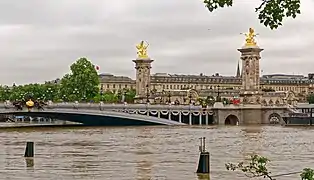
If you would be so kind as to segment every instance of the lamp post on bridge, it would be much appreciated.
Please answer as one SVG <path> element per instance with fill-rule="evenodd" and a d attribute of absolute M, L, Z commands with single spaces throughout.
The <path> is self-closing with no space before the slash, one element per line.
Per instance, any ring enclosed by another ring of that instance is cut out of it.
<path fill-rule="evenodd" d="M 78 97 L 79 91 L 76 87 L 73 91 L 73 95 L 75 96 L 75 101 L 78 101 Z"/>
<path fill-rule="evenodd" d="M 67 95 L 63 94 L 62 97 L 62 99 L 65 103 L 67 100 Z"/>
<path fill-rule="evenodd" d="M 214 96 L 214 95 L 212 94 L 217 92 L 217 96 L 216 97 L 215 102 L 220 102 L 221 101 L 220 94 L 220 85 L 217 85 L 217 88 L 216 87 L 210 86 L 211 96 L 215 97 Z M 215 90 L 217 89 L 217 91 Z"/>
<path fill-rule="evenodd" d="M 126 97 L 127 93 L 127 91 L 126 89 L 123 93 L 123 103 L 127 102 L 126 98 L 127 96 Z"/>
<path fill-rule="evenodd" d="M 102 103 L 103 99 L 103 87 L 101 85 L 100 92 L 100 100 Z"/>
<path fill-rule="evenodd" d="M 48 100 L 51 100 L 51 102 L 53 98 L 52 97 L 53 92 L 54 92 L 50 86 L 46 91 L 46 92 L 48 96 Z"/>
<path fill-rule="evenodd" d="M 6 85 L 4 90 L 5 94 L 5 100 L 9 100 L 10 96 L 10 88 L 7 86 Z"/>
<path fill-rule="evenodd" d="M 172 92 L 168 91 L 168 103 L 171 104 L 171 93 Z"/>
<path fill-rule="evenodd" d="M 165 90 L 163 88 L 161 98 L 161 103 L 163 104 L 165 100 L 164 98 L 165 94 Z"/>
<path fill-rule="evenodd" d="M 81 98 L 82 101 L 86 103 L 87 99 L 86 95 L 82 95 L 84 96 Z"/>
<path fill-rule="evenodd" d="M 146 88 L 146 103 L 148 104 L 150 102 L 149 99 L 150 94 L 149 93 L 149 87 L 147 83 Z"/>

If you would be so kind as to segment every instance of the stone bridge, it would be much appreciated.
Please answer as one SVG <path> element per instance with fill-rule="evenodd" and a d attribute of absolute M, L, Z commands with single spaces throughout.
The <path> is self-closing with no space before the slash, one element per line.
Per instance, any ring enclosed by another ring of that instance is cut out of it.
<path fill-rule="evenodd" d="M 270 106 L 252 105 L 230 106 L 224 106 L 222 109 L 222 104 L 219 108 L 217 106 L 212 109 L 215 113 L 214 114 L 214 118 L 217 122 L 219 124 L 228 124 L 232 125 L 239 124 L 280 124 L 285 123 L 283 119 L 283 117 L 288 117 L 292 110 L 289 109 L 288 106 Z"/>
<path fill-rule="evenodd" d="M 152 116 L 144 116 L 137 113 L 126 113 L 122 111 L 114 105 L 106 106 L 102 106 L 95 104 L 50 104 L 42 110 L 40 110 L 33 108 L 29 111 L 26 107 L 22 110 L 17 110 L 12 104 L 6 103 L 0 106 L 0 114 L 9 114 L 19 116 L 45 117 L 61 120 L 70 121 L 92 126 L 117 126 L 140 125 L 186 125 L 186 124 L 171 120 L 167 119 L 159 118 Z"/>
<path fill-rule="evenodd" d="M 0 113 L 5 114 L 9 114 L 29 116 L 50 117 L 57 119 L 83 123 L 89 125 L 110 125 L 114 126 L 123 125 L 153 125 L 157 124 L 170 125 L 185 125 L 183 124 L 196 125 L 223 124 L 237 125 L 235 124 L 259 124 L 282 123 L 284 117 L 288 116 L 289 110 L 288 106 L 273 106 L 247 105 L 233 106 L 235 105 L 224 106 L 220 103 L 215 103 L 214 107 L 203 108 L 199 106 L 185 105 L 160 105 L 138 104 L 105 104 L 101 103 L 97 104 L 91 103 L 48 103 L 44 110 L 39 110 L 33 109 L 29 113 L 27 109 L 18 112 L 11 103 L 7 102 L 0 105 Z"/>

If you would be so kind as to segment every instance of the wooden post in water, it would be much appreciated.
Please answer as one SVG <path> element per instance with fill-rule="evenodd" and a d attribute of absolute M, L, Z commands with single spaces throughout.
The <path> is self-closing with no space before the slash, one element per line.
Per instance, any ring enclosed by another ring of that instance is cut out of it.
<path fill-rule="evenodd" d="M 34 157 L 34 142 L 27 142 L 26 145 L 24 157 Z"/>
<path fill-rule="evenodd" d="M 313 114 L 312 116 L 313 112 L 313 108 L 310 108 L 310 126 L 312 126 L 312 118 Z"/>
<path fill-rule="evenodd" d="M 34 142 L 27 142 L 26 145 L 24 156 L 25 157 L 26 167 L 34 167 Z"/>
<path fill-rule="evenodd" d="M 200 138 L 200 147 L 199 145 L 200 154 L 198 166 L 197 171 L 198 174 L 209 174 L 210 172 L 210 156 L 209 152 L 206 151 L 205 141 L 205 137 L 201 137 L 203 138 Z"/>

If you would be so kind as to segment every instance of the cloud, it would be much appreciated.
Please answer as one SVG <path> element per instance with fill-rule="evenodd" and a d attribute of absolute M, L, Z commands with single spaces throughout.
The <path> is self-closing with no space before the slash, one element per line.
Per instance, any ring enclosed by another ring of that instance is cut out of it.
<path fill-rule="evenodd" d="M 295 19 L 289 19 L 284 22 L 284 26 L 273 32 L 259 23 L 254 8 L 259 5 L 260 1 L 237 1 L 233 7 L 218 10 L 211 13 L 205 8 L 202 1 L 180 0 L 161 0 L 157 1 L 137 0 L 130 0 L 126 1 L 118 0 L 48 0 L 44 2 L 40 0 L 30 0 L 26 3 L 21 3 L 16 0 L 2 0 L 0 5 L 0 56 L 2 64 L 0 68 L 1 75 L 0 84 L 41 82 L 63 76 L 69 69 L 69 65 L 80 57 L 87 57 L 100 67 L 102 72 L 130 76 L 134 78 L 135 72 L 132 59 L 136 58 L 135 44 L 144 39 L 150 43 L 149 55 L 154 59 L 152 71 L 186 74 L 197 74 L 202 73 L 210 75 L 216 72 L 225 75 L 234 75 L 240 53 L 236 50 L 244 44 L 244 38 L 241 32 L 246 32 L 249 27 L 254 27 L 259 34 L 257 40 L 260 47 L 266 49 L 262 52 L 261 67 L 265 73 L 291 73 L 296 72 L 306 74 L 311 72 L 311 58 L 313 57 L 314 39 L 312 35 L 314 31 L 314 12 L 309 8 L 314 6 L 314 2 L 310 0 L 302 0 L 302 14 Z"/>

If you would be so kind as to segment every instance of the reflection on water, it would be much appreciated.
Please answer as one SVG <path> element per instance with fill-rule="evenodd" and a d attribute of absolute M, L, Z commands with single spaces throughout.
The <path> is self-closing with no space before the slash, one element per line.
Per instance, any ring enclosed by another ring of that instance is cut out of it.
<path fill-rule="evenodd" d="M 25 158 L 26 167 L 29 169 L 33 169 L 34 165 L 34 159 L 32 158 Z"/>
<path fill-rule="evenodd" d="M 153 138 L 153 136 L 150 131 L 152 130 L 150 129 L 142 129 L 141 131 L 140 129 L 137 138 L 138 139 L 143 139 L 140 141 L 136 141 L 135 144 L 137 150 L 136 154 L 137 156 L 136 160 L 137 164 L 136 166 L 137 172 L 136 176 L 138 180 L 143 180 L 152 179 L 151 171 L 154 159 L 153 158 L 153 154 L 149 149 L 149 148 L 151 145 L 151 141 Z"/>
<path fill-rule="evenodd" d="M 210 180 L 210 175 L 208 174 L 197 174 L 198 180 Z"/>
<path fill-rule="evenodd" d="M 255 126 L 214 126 L 210 127 L 188 126 L 186 127 L 101 127 L 51 128 L 47 127 L 41 128 L 0 129 L 0 167 L 1 179 L 27 179 L 40 180 L 44 179 L 81 180 L 91 179 L 100 180 L 106 179 L 111 180 L 127 180 L 131 179 L 144 180 L 154 179 L 187 180 L 206 180 L 210 177 L 199 176 L 195 173 L 199 156 L 199 137 L 206 137 L 207 148 L 211 155 L 211 179 L 247 179 L 242 173 L 225 171 L 225 163 L 243 161 L 249 154 L 256 153 L 266 156 L 272 160 L 270 165 L 273 173 L 277 174 L 300 170 L 304 167 L 313 167 L 313 159 L 312 152 L 314 140 L 312 136 L 314 129 L 306 128 L 293 128 L 270 126 L 259 127 Z M 35 154 L 34 161 L 27 160 L 23 157 L 26 141 L 35 141 Z M 294 180 L 299 178 L 299 174 L 280 178 L 276 180 Z"/>

